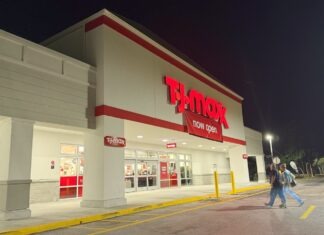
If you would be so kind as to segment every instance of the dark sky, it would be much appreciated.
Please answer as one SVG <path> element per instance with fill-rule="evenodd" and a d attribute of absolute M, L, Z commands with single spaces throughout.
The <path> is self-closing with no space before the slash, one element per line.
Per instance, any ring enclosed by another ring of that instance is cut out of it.
<path fill-rule="evenodd" d="M 243 107 L 245 125 L 263 133 L 271 132 L 277 136 L 273 142 L 274 154 L 282 154 L 291 147 L 312 149 L 324 155 L 324 107 L 322 103 L 324 96 L 324 1 L 296 0 L 265 1 L 261 0 L 241 1 L 219 0 L 167 0 L 161 1 L 85 0 L 81 1 L 71 0 L 0 0 L 0 28 L 35 42 L 39 42 L 104 8 L 140 24 L 179 50 L 244 98 Z M 269 154 L 269 146 L 265 144 L 264 152 Z"/>

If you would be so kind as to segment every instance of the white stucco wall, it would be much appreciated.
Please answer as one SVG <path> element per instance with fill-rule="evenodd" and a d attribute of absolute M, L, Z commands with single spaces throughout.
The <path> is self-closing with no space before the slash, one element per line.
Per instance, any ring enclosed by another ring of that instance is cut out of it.
<path fill-rule="evenodd" d="M 67 125 L 88 128 L 90 122 L 93 122 L 93 118 L 88 111 L 88 109 L 93 109 L 94 103 L 89 91 L 95 87 L 95 69 L 87 64 L 21 38 L 1 30 L 0 31 L 0 115 L 9 117 Z"/>
<path fill-rule="evenodd" d="M 81 133 L 70 133 L 66 131 L 64 132 L 57 130 L 53 129 L 49 131 L 35 127 L 34 132 L 33 144 L 32 159 L 32 165 L 31 178 L 33 181 L 42 180 L 59 180 L 60 176 L 60 158 L 65 156 L 60 153 L 60 144 L 67 144 L 84 145 L 84 135 Z M 51 161 L 55 161 L 55 168 L 51 170 Z"/>

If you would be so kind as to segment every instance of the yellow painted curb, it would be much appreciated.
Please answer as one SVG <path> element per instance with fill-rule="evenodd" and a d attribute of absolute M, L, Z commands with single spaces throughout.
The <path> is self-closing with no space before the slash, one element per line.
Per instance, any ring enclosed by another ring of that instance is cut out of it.
<path fill-rule="evenodd" d="M 270 184 L 268 183 L 264 183 L 266 184 L 252 186 L 242 187 L 244 188 L 239 188 L 235 190 L 235 194 L 238 193 L 239 193 L 255 190 L 259 190 L 263 189 L 270 188 Z M 233 194 L 232 192 L 228 192 L 228 194 L 232 195 Z"/>
<path fill-rule="evenodd" d="M 209 195 L 191 197 L 170 201 L 154 204 L 143 206 L 131 208 L 123 209 L 116 211 L 100 214 L 93 215 L 77 218 L 43 224 L 26 227 L 21 228 L 11 229 L 7 231 L 0 232 L 0 234 L 11 235 L 28 234 L 37 233 L 68 227 L 88 223 L 116 217 L 156 209 L 172 206 L 194 202 L 205 200 L 212 198 L 215 198 L 215 194 L 207 194 Z M 259 186 L 254 186 L 237 189 L 236 192 L 245 192 L 251 190 L 263 189 L 266 188 L 264 184 Z"/>

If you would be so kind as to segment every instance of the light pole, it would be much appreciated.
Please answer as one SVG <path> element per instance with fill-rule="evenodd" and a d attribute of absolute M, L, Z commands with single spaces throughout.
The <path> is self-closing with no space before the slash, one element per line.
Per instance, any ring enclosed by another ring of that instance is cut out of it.
<path fill-rule="evenodd" d="M 272 142 L 273 136 L 269 134 L 268 135 L 267 133 L 266 138 L 269 142 L 271 155 L 272 161 L 273 163 L 273 155 Z"/>

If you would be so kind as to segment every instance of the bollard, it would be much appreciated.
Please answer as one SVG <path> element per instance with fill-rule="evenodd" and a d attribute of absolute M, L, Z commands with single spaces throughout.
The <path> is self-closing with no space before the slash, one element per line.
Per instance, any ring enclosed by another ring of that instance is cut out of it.
<path fill-rule="evenodd" d="M 214 178 L 215 190 L 215 194 L 217 200 L 220 196 L 219 189 L 219 184 L 218 175 L 217 171 L 214 171 Z"/>
<path fill-rule="evenodd" d="M 236 194 L 235 180 L 234 173 L 232 170 L 230 173 L 231 176 L 232 190 L 231 194 Z"/>

